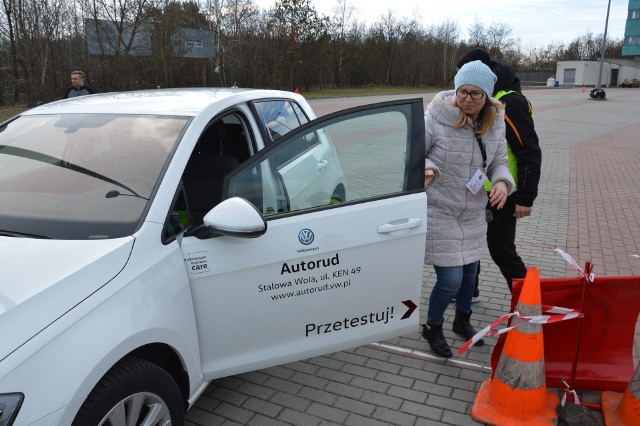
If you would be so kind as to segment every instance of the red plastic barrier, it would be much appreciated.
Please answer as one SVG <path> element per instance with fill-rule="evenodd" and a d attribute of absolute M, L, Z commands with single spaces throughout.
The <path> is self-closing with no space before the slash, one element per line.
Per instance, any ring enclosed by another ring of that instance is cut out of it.
<path fill-rule="evenodd" d="M 546 380 L 547 387 L 564 389 L 561 379 L 567 380 L 574 390 L 607 390 L 624 392 L 634 372 L 633 353 L 633 344 L 635 327 L 640 311 L 640 276 L 603 277 L 598 275 L 593 282 L 586 282 L 584 277 L 570 278 L 541 278 L 541 292 L 542 304 L 579 310 L 584 313 L 584 318 L 543 325 Z M 500 336 L 492 354 L 492 367 L 495 371 L 507 334 Z M 514 280 L 512 300 L 512 312 L 519 297 L 524 280 Z"/>

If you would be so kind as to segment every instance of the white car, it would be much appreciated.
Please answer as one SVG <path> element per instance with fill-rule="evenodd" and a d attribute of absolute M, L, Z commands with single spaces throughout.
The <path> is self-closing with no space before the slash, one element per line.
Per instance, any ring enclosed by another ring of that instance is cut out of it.
<path fill-rule="evenodd" d="M 424 148 L 423 105 L 419 98 L 355 108 L 318 118 L 301 95 L 279 91 L 228 89 L 169 89 L 84 96 L 43 105 L 0 124 L 0 425 L 58 425 L 183 424 L 184 414 L 213 379 L 311 357 L 417 331 L 426 226 L 426 195 L 423 188 Z"/>

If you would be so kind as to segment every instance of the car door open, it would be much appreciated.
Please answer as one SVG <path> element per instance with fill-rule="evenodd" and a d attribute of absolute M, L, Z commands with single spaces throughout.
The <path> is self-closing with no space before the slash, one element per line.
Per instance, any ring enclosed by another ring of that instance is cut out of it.
<path fill-rule="evenodd" d="M 294 130 L 259 153 L 226 178 L 224 199 L 239 197 L 250 201 L 266 221 L 266 232 L 255 238 L 237 238 L 232 229 L 243 230 L 242 218 L 238 214 L 237 225 L 227 223 L 232 232 L 210 238 L 184 237 L 181 243 L 186 266 L 190 277 L 198 328 L 204 374 L 209 379 L 293 361 L 414 332 L 418 329 L 427 210 L 426 195 L 423 187 L 424 165 L 424 132 L 422 99 L 410 99 L 354 108 L 323 117 Z M 224 201 L 213 210 L 228 208 Z"/>

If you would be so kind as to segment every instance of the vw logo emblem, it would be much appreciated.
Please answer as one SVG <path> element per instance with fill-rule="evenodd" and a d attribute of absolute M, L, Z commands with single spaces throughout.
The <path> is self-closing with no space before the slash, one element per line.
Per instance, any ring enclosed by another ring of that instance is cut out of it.
<path fill-rule="evenodd" d="M 302 229 L 298 235 L 298 241 L 304 245 L 308 245 L 311 244 L 314 240 L 314 232 L 309 229 Z"/>

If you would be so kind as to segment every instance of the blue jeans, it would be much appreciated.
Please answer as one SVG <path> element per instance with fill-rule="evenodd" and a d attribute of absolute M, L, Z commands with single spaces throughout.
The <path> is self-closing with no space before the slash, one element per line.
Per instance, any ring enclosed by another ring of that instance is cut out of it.
<path fill-rule="evenodd" d="M 439 325 L 443 323 L 445 310 L 455 295 L 456 299 L 456 310 L 466 314 L 471 314 L 471 303 L 475 286 L 477 270 L 480 262 L 475 262 L 464 266 L 452 267 L 444 267 L 434 266 L 437 278 L 429 299 L 429 303 L 427 319 L 432 324 Z"/>

